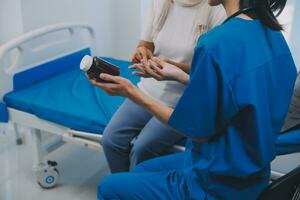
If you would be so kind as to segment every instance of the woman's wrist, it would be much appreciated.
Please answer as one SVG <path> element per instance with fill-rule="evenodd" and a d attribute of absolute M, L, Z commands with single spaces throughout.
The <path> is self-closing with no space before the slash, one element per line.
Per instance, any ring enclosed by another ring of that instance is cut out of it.
<path fill-rule="evenodd" d="M 128 97 L 129 99 L 138 105 L 147 109 L 149 109 L 148 100 L 149 102 L 149 97 L 144 95 L 144 93 L 143 93 L 136 87 L 135 87 L 130 90 L 129 89 L 128 95 L 129 93 Z"/>
<path fill-rule="evenodd" d="M 151 51 L 152 53 L 154 50 L 154 44 L 151 42 L 141 40 L 138 45 L 137 48 L 139 48 L 143 47 Z"/>
<path fill-rule="evenodd" d="M 190 76 L 186 73 L 182 73 L 178 78 L 178 80 L 176 80 L 185 85 L 189 85 L 188 84 L 190 80 Z"/>
<path fill-rule="evenodd" d="M 168 63 L 178 67 L 180 69 L 189 74 L 190 69 L 190 65 L 188 64 L 182 63 L 178 63 L 173 61 L 169 59 L 165 59 L 164 61 Z"/>
<path fill-rule="evenodd" d="M 126 94 L 127 92 L 126 98 L 130 99 L 132 101 L 138 105 L 142 106 L 143 107 L 144 107 L 145 101 L 145 97 L 144 97 L 142 92 L 135 86 L 131 86 L 133 87 L 127 89 Z"/>

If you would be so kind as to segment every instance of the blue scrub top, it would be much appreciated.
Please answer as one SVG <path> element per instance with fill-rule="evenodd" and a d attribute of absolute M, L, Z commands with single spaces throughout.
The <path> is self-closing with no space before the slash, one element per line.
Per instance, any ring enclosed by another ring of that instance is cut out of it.
<path fill-rule="evenodd" d="M 247 20 L 239 18 L 234 18 L 201 37 L 196 47 L 191 72 L 190 83 L 169 120 L 169 124 L 191 139 L 206 139 L 204 143 L 189 141 L 185 154 L 185 179 L 192 199 L 203 199 L 254 200 L 268 184 L 270 173 L 270 162 L 275 158 L 275 143 L 285 118 L 290 101 L 296 76 L 296 68 L 287 44 L 281 32 L 273 31 L 263 26 L 259 20 Z"/>

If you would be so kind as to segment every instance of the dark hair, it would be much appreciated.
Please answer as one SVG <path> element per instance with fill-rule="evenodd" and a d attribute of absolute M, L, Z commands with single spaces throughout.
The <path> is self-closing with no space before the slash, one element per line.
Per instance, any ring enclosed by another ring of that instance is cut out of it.
<path fill-rule="evenodd" d="M 241 8 L 250 7 L 254 8 L 256 17 L 261 20 L 262 23 L 267 27 L 271 29 L 276 31 L 280 31 L 284 29 L 283 28 L 282 26 L 278 21 L 276 17 L 280 15 L 284 8 L 286 4 L 287 0 L 240 0 L 240 6 Z"/>

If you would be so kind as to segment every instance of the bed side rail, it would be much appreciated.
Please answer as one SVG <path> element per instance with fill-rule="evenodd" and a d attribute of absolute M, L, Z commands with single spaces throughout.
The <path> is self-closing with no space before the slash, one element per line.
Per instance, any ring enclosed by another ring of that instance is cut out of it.
<path fill-rule="evenodd" d="M 92 27 L 86 24 L 74 23 L 64 23 L 47 26 L 27 33 L 26 33 L 0 46 L 0 102 L 3 101 L 3 96 L 13 90 L 13 78 L 14 74 L 22 72 L 53 60 L 67 55 L 76 51 L 90 47 L 91 42 L 94 37 L 94 31 Z"/>

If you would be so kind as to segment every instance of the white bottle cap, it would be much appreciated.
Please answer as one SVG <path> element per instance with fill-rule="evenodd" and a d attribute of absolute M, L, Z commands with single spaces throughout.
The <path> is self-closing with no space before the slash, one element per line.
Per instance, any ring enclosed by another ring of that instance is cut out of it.
<path fill-rule="evenodd" d="M 84 71 L 88 71 L 91 67 L 93 63 L 93 57 L 89 56 L 90 55 L 85 55 L 82 59 L 80 65 L 80 69 Z"/>

